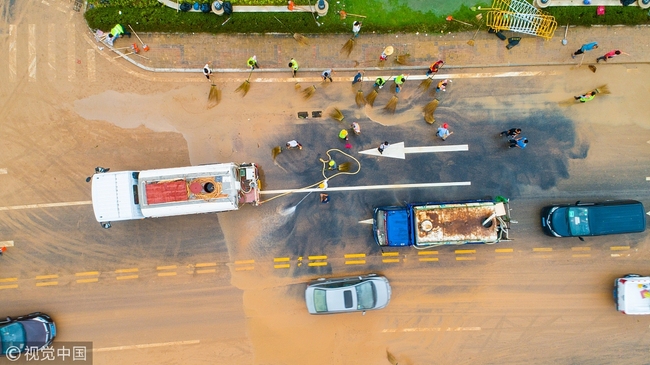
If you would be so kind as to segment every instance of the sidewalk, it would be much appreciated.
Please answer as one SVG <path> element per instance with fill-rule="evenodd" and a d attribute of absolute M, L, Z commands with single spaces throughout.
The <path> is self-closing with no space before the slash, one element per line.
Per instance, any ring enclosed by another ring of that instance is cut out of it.
<path fill-rule="evenodd" d="M 505 36 L 522 36 L 520 44 L 510 50 L 506 50 L 506 42 L 482 29 L 476 37 L 474 47 L 467 44 L 475 32 L 439 35 L 413 34 L 383 35 L 361 33 L 351 54 L 347 57 L 339 51 L 351 35 L 315 35 L 303 34 L 309 38 L 309 46 L 302 46 L 295 41 L 291 34 L 241 35 L 177 34 L 138 33 L 145 44 L 149 45 L 150 51 L 144 52 L 136 37 L 118 39 L 115 44 L 116 48 L 128 46 L 133 43 L 139 43 L 142 55 L 150 59 L 130 56 L 132 63 L 136 63 L 146 72 L 180 72 L 201 73 L 202 67 L 208 62 L 216 72 L 248 72 L 246 63 L 249 56 L 256 55 L 261 69 L 254 72 L 283 72 L 289 74 L 288 62 L 292 56 L 300 63 L 299 74 L 307 72 L 319 72 L 332 67 L 336 72 L 379 69 L 379 57 L 384 48 L 390 44 L 396 50 L 384 64 L 383 70 L 399 69 L 404 70 L 415 69 L 425 71 L 430 64 L 440 58 L 445 61 L 445 69 L 543 65 L 549 66 L 579 64 L 581 57 L 571 58 L 571 54 L 581 47 L 583 43 L 598 41 L 599 49 L 586 52 L 583 64 L 595 63 L 596 58 L 614 49 L 619 49 L 630 54 L 630 56 L 621 55 L 610 60 L 609 64 L 650 62 L 649 28 L 644 26 L 628 27 L 613 26 L 613 27 L 570 28 L 567 36 L 568 44 L 564 47 L 560 41 L 564 38 L 564 27 L 559 27 L 551 41 L 545 41 L 541 38 L 504 32 Z M 407 67 L 394 63 L 396 55 L 410 53 L 410 61 Z"/>

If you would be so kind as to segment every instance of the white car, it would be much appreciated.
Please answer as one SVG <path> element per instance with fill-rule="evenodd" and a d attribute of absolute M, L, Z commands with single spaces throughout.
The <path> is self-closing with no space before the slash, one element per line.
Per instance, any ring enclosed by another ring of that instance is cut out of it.
<path fill-rule="evenodd" d="M 391 288 L 388 281 L 385 277 L 374 274 L 367 274 L 369 275 L 341 278 L 329 279 L 321 278 L 310 283 L 306 289 L 305 296 L 307 308 L 310 314 L 327 314 L 362 311 L 384 308 L 389 303 L 391 295 Z"/>

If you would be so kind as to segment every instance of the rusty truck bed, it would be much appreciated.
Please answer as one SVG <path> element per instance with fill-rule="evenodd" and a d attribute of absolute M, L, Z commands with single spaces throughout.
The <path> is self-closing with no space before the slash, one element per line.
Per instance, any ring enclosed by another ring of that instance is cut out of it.
<path fill-rule="evenodd" d="M 491 202 L 479 202 L 473 203 L 449 204 L 414 206 L 413 211 L 415 216 L 416 246 L 425 246 L 445 244 L 476 243 L 488 243 L 498 241 L 498 225 L 494 216 L 495 212 L 495 204 Z M 491 222 L 483 226 L 482 222 L 492 216 Z"/>

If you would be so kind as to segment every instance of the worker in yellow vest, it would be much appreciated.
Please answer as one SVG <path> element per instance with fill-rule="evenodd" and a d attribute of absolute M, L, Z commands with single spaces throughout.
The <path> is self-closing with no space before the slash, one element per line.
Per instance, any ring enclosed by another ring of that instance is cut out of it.
<path fill-rule="evenodd" d="M 119 38 L 120 36 L 125 35 L 129 37 L 130 38 L 131 37 L 131 33 L 125 30 L 127 29 L 122 25 L 120 24 L 116 24 L 112 29 L 110 33 L 113 37 L 113 41 Z"/>

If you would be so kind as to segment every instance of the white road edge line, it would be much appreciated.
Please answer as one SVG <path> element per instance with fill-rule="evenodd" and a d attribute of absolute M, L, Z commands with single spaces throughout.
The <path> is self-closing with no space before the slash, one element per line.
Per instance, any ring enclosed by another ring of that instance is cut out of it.
<path fill-rule="evenodd" d="M 17 51 L 16 47 L 17 37 L 17 29 L 16 25 L 11 24 L 9 27 L 9 68 L 9 75 L 10 81 L 15 82 L 17 78 Z"/>
<path fill-rule="evenodd" d="M 196 344 L 200 343 L 200 340 L 189 340 L 185 341 L 181 341 L 160 343 L 143 344 L 123 346 L 100 348 L 94 348 L 92 352 L 101 352 L 116 351 L 136 349 L 150 348 L 159 347 L 173 346 L 182 345 L 189 345 Z"/>
<path fill-rule="evenodd" d="M 8 169 L 6 168 L 0 168 L 0 174 L 8 174 Z"/>
<path fill-rule="evenodd" d="M 36 82 L 36 70 L 37 64 L 36 47 L 35 43 L 36 43 L 36 24 L 29 24 L 28 29 L 28 66 L 29 82 Z"/>
<path fill-rule="evenodd" d="M 14 241 L 12 240 L 8 241 L 0 241 L 0 247 L 14 247 Z"/>
<path fill-rule="evenodd" d="M 0 211 L 18 210 L 31 209 L 42 208 L 61 207 L 68 206 L 91 205 L 93 201 L 78 201 L 76 202 L 68 202 L 56 203 L 34 204 L 26 205 L 12 206 L 0 207 Z"/>
<path fill-rule="evenodd" d="M 54 81 L 56 78 L 56 46 L 57 24 L 48 24 L 48 47 L 47 45 L 48 52 L 48 69 L 47 73 L 49 81 Z"/>
<path fill-rule="evenodd" d="M 460 186 L 470 186 L 472 182 L 466 181 L 464 182 L 429 183 L 409 184 L 377 185 L 361 186 L 335 187 L 330 187 L 326 189 L 317 188 L 307 189 L 291 189 L 260 191 L 260 194 L 272 194 L 295 193 L 320 192 L 343 191 L 373 190 L 386 189 L 422 188 L 425 187 L 437 187 Z"/>
<path fill-rule="evenodd" d="M 413 328 L 391 329 L 386 329 L 382 330 L 382 333 L 387 333 L 408 332 L 448 332 L 471 331 L 481 331 L 481 327 L 456 327 L 454 328 L 450 327 L 445 328 Z"/>

